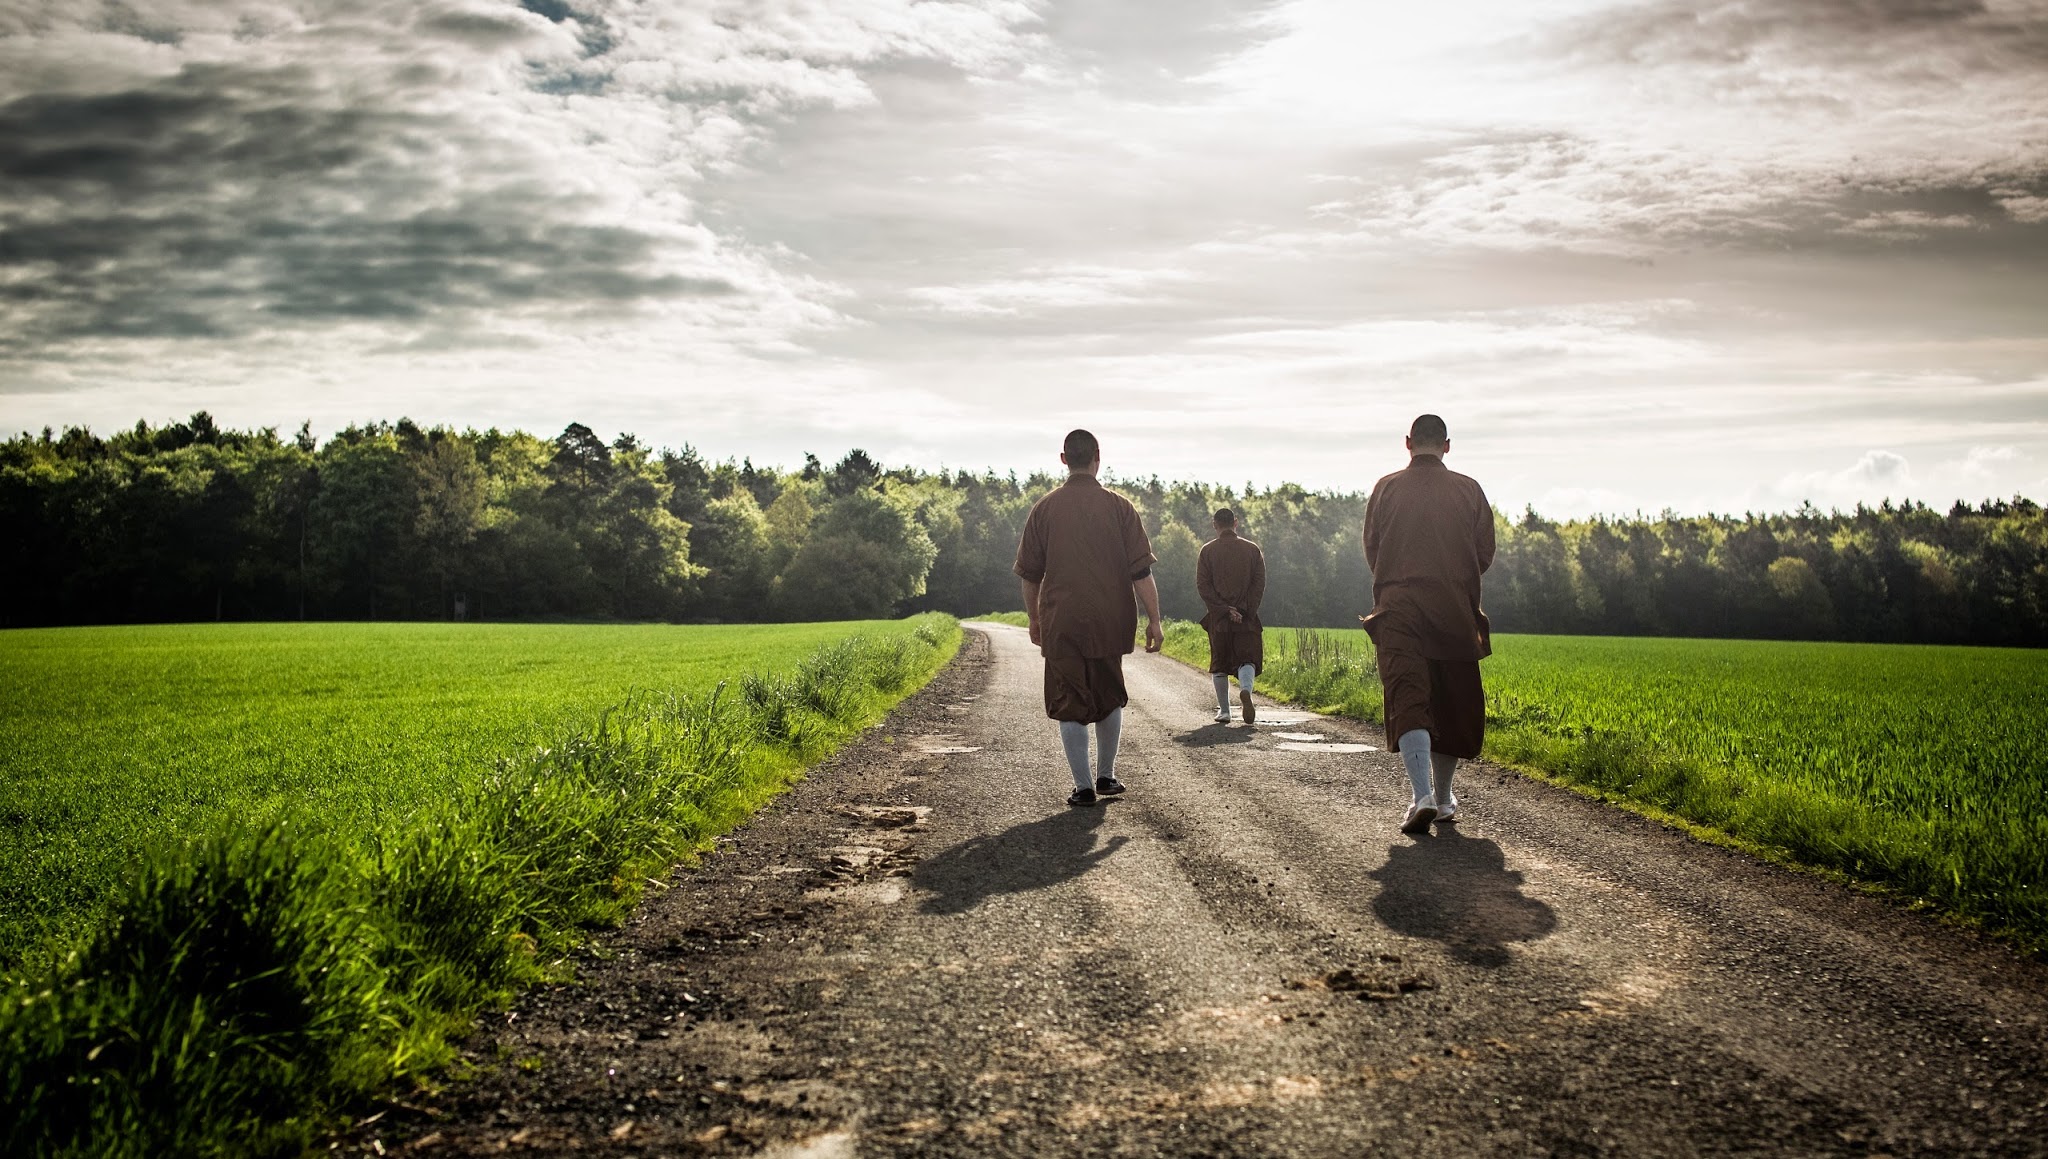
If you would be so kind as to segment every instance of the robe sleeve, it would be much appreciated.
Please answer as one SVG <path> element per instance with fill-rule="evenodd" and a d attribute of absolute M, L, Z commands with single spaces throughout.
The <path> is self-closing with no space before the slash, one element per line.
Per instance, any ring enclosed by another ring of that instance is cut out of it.
<path fill-rule="evenodd" d="M 1376 563 L 1380 545 L 1380 534 L 1375 522 L 1375 513 L 1380 497 L 1379 488 L 1376 487 L 1367 504 L 1362 532 L 1363 548 L 1369 572 L 1377 573 Z"/>
<path fill-rule="evenodd" d="M 1206 545 L 1198 555 L 1196 582 L 1198 595 L 1205 606 L 1211 613 L 1224 614 L 1226 610 L 1224 602 L 1216 589 L 1214 579 L 1213 554 Z"/>
<path fill-rule="evenodd" d="M 1475 533 L 1479 570 L 1483 573 L 1488 570 L 1496 555 L 1496 536 L 1493 511 L 1482 489 L 1475 487 L 1478 497 L 1478 522 Z"/>
<path fill-rule="evenodd" d="M 1012 571 L 1025 581 L 1036 583 L 1043 582 L 1046 569 L 1046 539 L 1044 521 L 1038 508 L 1034 507 L 1028 516 L 1024 526 Z"/>
<path fill-rule="evenodd" d="M 1247 617 L 1255 617 L 1261 604 L 1266 583 L 1266 569 L 1262 550 L 1254 549 L 1252 557 L 1251 577 L 1243 611 Z"/>
<path fill-rule="evenodd" d="M 1157 558 L 1152 551 L 1143 524 L 1134 507 L 1127 501 L 1121 501 L 1121 517 L 1130 579 L 1134 583 L 1148 574 Z"/>

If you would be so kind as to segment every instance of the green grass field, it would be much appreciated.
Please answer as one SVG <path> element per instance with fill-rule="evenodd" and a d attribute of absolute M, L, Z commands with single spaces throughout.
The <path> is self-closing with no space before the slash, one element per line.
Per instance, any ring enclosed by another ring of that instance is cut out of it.
<path fill-rule="evenodd" d="M 1712 640 L 1500 635 L 1483 667 L 1489 698 L 1487 756 L 1722 833 L 1769 854 L 1884 885 L 1989 925 L 2038 948 L 2048 948 L 2048 675 L 2048 652 L 1986 648 Z M 1263 690 L 1307 706 L 1375 722 L 1381 719 L 1380 693 L 1369 641 L 1362 632 L 1268 630 Z M 1197 624 L 1174 624 L 1167 651 L 1190 663 L 1206 664 L 1206 640 Z"/>
<path fill-rule="evenodd" d="M 10 855 L 0 861 L 0 968 L 55 935 L 84 928 L 113 893 L 138 852 L 206 830 L 222 818 L 255 816 L 278 804 L 308 808 L 341 832 L 375 832 L 507 756 L 590 719 L 634 690 L 699 692 L 750 669 L 786 669 L 822 645 L 859 633 L 889 635 L 910 631 L 909 622 L 756 626 L 424 624 L 240 624 L 83 628 L 0 632 L 0 828 Z"/>
<path fill-rule="evenodd" d="M 928 680 L 954 654 L 960 632 L 950 617 L 927 615 L 900 622 L 716 628 L 369 625 L 175 627 L 0 633 L 6 703 L 0 783 L 10 829 L 33 854 L 0 864 L 8 898 L 30 911 L 11 927 L 19 956 L 0 993 L 0 1153 L 99 1157 L 298 1154 L 369 1095 L 427 1079 L 449 1063 L 471 1016 L 539 979 L 567 976 L 567 953 L 593 928 L 629 913 L 644 888 L 775 796 L 795 775 Z"/>

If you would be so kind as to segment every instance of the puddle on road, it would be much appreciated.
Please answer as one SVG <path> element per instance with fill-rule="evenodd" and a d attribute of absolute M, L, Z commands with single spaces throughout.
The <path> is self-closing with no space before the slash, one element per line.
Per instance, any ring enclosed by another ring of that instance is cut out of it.
<path fill-rule="evenodd" d="M 1319 742 L 1327 739 L 1323 734 L 1296 732 L 1275 732 L 1274 736 L 1281 740 L 1301 742 Z"/>
<path fill-rule="evenodd" d="M 1376 746 L 1353 743 L 1312 743 L 1293 741 L 1288 741 L 1275 746 L 1281 750 L 1298 752 L 1349 753 L 1370 753 L 1380 751 Z"/>
<path fill-rule="evenodd" d="M 967 746 L 955 745 L 953 746 L 922 746 L 919 751 L 929 755 L 954 755 L 971 753 L 980 751 L 982 746 Z"/>

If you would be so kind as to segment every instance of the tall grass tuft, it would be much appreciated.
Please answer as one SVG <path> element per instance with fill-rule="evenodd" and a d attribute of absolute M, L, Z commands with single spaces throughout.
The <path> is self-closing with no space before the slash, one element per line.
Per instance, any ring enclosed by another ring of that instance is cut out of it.
<path fill-rule="evenodd" d="M 0 1002 L 0 1153 L 33 1156 L 284 1155 L 300 1151 L 355 1100 L 446 1064 L 469 1018 L 530 982 L 565 971 L 564 954 L 594 926 L 617 920 L 635 904 L 644 885 L 777 794 L 803 765 L 861 728 L 943 665 L 959 644 L 957 623 L 929 615 L 907 636 L 853 639 L 822 649 L 787 675 L 752 675 L 704 696 L 638 695 L 522 757 L 503 761 L 451 800 L 370 841 L 366 852 L 318 831 L 312 817 L 281 816 L 224 830 L 148 858 L 110 919 L 54 965 L 8 983 Z"/>

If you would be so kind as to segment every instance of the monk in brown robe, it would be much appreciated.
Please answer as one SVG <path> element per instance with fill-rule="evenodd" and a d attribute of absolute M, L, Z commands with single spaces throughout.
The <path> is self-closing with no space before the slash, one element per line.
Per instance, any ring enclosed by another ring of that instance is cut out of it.
<path fill-rule="evenodd" d="M 1040 646 L 1045 662 L 1044 691 L 1047 716 L 1059 723 L 1060 736 L 1076 787 L 1067 803 L 1076 806 L 1094 805 L 1098 794 L 1115 796 L 1126 788 L 1113 774 L 1123 707 L 1129 702 L 1120 665 L 1123 655 L 1133 652 L 1139 602 L 1147 612 L 1146 652 L 1158 652 L 1164 643 L 1157 588 L 1151 569 L 1156 560 L 1138 514 L 1127 499 L 1102 487 L 1097 480 L 1100 462 L 1099 442 L 1086 430 L 1068 433 L 1061 458 L 1071 474 L 1064 485 L 1038 501 L 1027 517 L 1013 569 L 1020 578 L 1032 643 Z M 1091 781 L 1089 763 L 1089 726 L 1094 725 L 1098 765 Z"/>
<path fill-rule="evenodd" d="M 1478 660 L 1491 654 L 1488 619 L 1481 609 L 1481 577 L 1495 555 L 1494 513 L 1478 483 L 1443 466 L 1450 445 L 1446 426 L 1439 416 L 1425 414 L 1415 419 L 1406 443 L 1411 456 L 1409 467 L 1378 480 L 1368 503 L 1363 532 L 1364 552 L 1373 577 L 1374 609 L 1361 620 L 1374 642 L 1382 682 L 1386 731 L 1391 747 L 1400 752 L 1412 782 L 1413 798 L 1401 831 L 1423 834 L 1432 822 L 1454 821 L 1458 809 L 1451 782 L 1459 758 L 1477 758 L 1482 747 L 1485 705 Z"/>
<path fill-rule="evenodd" d="M 1208 635 L 1212 676 L 1219 706 L 1215 721 L 1225 724 L 1230 722 L 1229 676 L 1236 675 L 1245 723 L 1253 723 L 1257 714 L 1252 696 L 1255 675 L 1263 669 L 1263 634 L 1258 612 L 1265 587 L 1265 563 L 1259 545 L 1238 535 L 1235 513 L 1226 507 L 1213 513 L 1216 538 L 1203 546 L 1198 557 L 1196 584 L 1206 610 L 1201 622 Z"/>

